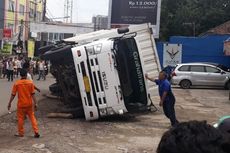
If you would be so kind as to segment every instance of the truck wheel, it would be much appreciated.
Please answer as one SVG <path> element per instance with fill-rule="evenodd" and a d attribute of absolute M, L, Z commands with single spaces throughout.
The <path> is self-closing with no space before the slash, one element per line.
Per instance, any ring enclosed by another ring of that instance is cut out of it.
<path fill-rule="evenodd" d="M 188 80 L 182 80 L 180 83 L 181 88 L 185 89 L 189 89 L 191 85 L 191 82 Z"/>

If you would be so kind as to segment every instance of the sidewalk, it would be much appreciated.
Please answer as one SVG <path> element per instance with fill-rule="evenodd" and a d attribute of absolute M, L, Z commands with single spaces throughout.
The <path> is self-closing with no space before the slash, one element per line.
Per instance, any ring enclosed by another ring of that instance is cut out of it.
<path fill-rule="evenodd" d="M 13 82 L 8 82 L 7 79 L 0 79 L 0 116 L 6 115 L 8 112 L 7 107 L 11 93 L 12 87 L 14 83 L 19 78 L 15 78 Z M 46 78 L 46 79 L 44 82 L 43 80 L 39 81 L 36 80 L 37 76 L 36 75 L 34 79 L 34 83 L 41 91 L 41 93 L 36 93 L 36 96 L 38 101 L 42 99 L 43 97 L 42 95 L 47 93 L 49 89 L 49 85 L 53 84 L 55 81 L 55 79 L 50 75 L 49 74 Z M 12 104 L 12 108 L 11 111 L 12 111 L 16 110 L 17 98 L 16 96 Z"/>

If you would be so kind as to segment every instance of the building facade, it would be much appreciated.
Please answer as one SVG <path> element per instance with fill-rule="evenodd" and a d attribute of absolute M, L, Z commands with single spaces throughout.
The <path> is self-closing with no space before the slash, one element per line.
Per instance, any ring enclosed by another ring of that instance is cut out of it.
<path fill-rule="evenodd" d="M 94 31 L 105 29 L 108 29 L 108 16 L 96 15 L 98 16 L 94 16 L 92 19 L 92 21 L 94 25 Z"/>
<path fill-rule="evenodd" d="M 20 46 L 24 48 L 25 46 L 25 42 L 29 40 L 31 37 L 29 30 L 30 23 L 35 22 L 41 22 L 42 20 L 42 13 L 43 15 L 45 1 L 43 0 L 0 0 L 1 11 L 0 16 L 1 21 L 0 24 L 0 30 L 3 31 L 3 35 L 0 39 L 1 45 L 1 50 L 4 46 L 4 44 L 10 44 L 14 46 L 17 46 L 22 45 Z M 8 32 L 7 36 L 5 33 Z"/>
<path fill-rule="evenodd" d="M 204 36 L 215 35 L 227 35 L 225 34 L 229 35 L 230 33 L 230 20 L 226 22 L 207 31 L 207 32 L 200 34 L 200 36 Z"/>

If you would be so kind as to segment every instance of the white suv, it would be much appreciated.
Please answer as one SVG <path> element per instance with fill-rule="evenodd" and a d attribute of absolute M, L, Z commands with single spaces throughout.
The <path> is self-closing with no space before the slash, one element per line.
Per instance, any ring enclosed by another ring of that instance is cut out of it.
<path fill-rule="evenodd" d="M 230 69 L 222 65 L 221 65 L 214 63 L 186 63 L 184 64 L 178 64 L 173 73 L 172 74 L 172 84 L 176 85 L 180 85 L 182 88 L 187 89 L 191 87 L 192 86 L 214 86 L 223 87 L 227 89 L 230 89 Z"/>

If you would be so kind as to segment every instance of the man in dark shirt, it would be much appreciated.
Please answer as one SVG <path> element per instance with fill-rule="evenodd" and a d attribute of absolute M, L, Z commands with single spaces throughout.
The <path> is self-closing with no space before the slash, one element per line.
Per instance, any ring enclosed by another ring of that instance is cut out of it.
<path fill-rule="evenodd" d="M 159 104 L 161 108 L 163 105 L 164 114 L 165 114 L 168 119 L 169 117 L 172 126 L 174 126 L 178 124 L 179 123 L 177 119 L 176 118 L 174 106 L 175 104 L 175 98 L 173 94 L 171 89 L 171 85 L 167 79 L 167 74 L 163 71 L 159 73 L 159 78 L 157 79 L 149 78 L 147 74 L 146 75 L 146 79 L 151 80 L 149 81 L 155 82 L 158 86 L 160 99 L 160 103 Z"/>

